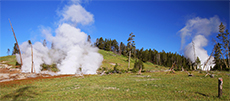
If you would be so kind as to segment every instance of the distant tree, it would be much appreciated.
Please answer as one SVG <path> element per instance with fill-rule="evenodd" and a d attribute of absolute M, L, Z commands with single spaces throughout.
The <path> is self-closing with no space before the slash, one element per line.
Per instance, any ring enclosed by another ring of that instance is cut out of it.
<path fill-rule="evenodd" d="M 111 47 L 111 43 L 112 43 L 111 39 L 105 39 L 105 46 L 104 46 L 106 51 L 111 51 L 112 50 Z"/>
<path fill-rule="evenodd" d="M 146 50 L 142 52 L 142 60 L 143 62 L 147 62 L 149 57 L 149 56 L 147 48 Z"/>
<path fill-rule="evenodd" d="M 163 49 L 161 55 L 162 62 L 161 60 L 162 65 L 166 66 L 167 64 L 167 55 Z"/>
<path fill-rule="evenodd" d="M 9 47 L 7 50 L 7 54 L 9 55 L 10 51 Z"/>
<path fill-rule="evenodd" d="M 104 49 L 104 41 L 102 37 L 100 37 L 98 44 L 98 48 L 100 49 Z"/>
<path fill-rule="evenodd" d="M 117 53 L 119 50 L 118 46 L 119 48 L 118 43 L 116 40 L 116 39 L 113 39 L 111 43 L 111 50 L 115 53 Z"/>
<path fill-rule="evenodd" d="M 51 49 L 55 49 L 53 48 L 55 47 L 53 41 L 51 44 Z"/>
<path fill-rule="evenodd" d="M 121 47 L 122 41 L 119 46 L 119 54 L 120 56 L 122 52 Z"/>
<path fill-rule="evenodd" d="M 157 65 L 161 65 L 161 60 L 160 53 L 157 53 L 156 56 Z"/>
<path fill-rule="evenodd" d="M 15 42 L 13 49 L 12 55 L 19 54 L 19 50 L 16 43 Z"/>
<path fill-rule="evenodd" d="M 32 44 L 30 40 L 28 40 L 28 42 L 31 47 L 31 58 L 32 64 L 31 69 L 31 73 L 35 72 L 35 70 L 33 66 L 34 62 L 33 61 L 33 49 Z"/>
<path fill-rule="evenodd" d="M 129 58 L 128 69 L 129 71 L 130 65 L 131 51 L 134 46 L 135 46 L 135 42 L 134 39 L 135 35 L 133 35 L 132 31 L 129 35 L 129 37 L 127 41 L 128 41 L 127 48 L 127 49 L 129 53 Z"/>
<path fill-rule="evenodd" d="M 94 44 L 95 47 L 98 47 L 99 45 L 99 39 L 97 38 L 95 43 Z"/>
<path fill-rule="evenodd" d="M 90 35 L 88 35 L 87 42 L 91 43 L 91 39 Z"/>
<path fill-rule="evenodd" d="M 121 41 L 120 46 L 121 54 L 125 56 L 127 56 L 126 53 L 126 47 L 124 43 L 122 42 Z"/>
<path fill-rule="evenodd" d="M 196 60 L 195 61 L 196 66 L 195 64 L 196 68 L 197 68 L 201 66 L 201 62 L 198 56 Z"/>
<path fill-rule="evenodd" d="M 43 41 L 43 46 L 46 47 L 47 45 L 47 43 L 45 39 Z"/>

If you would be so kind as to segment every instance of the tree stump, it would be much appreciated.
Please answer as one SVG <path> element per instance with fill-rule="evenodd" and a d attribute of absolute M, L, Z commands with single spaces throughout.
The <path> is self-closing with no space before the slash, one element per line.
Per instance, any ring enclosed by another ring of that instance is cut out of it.
<path fill-rule="evenodd" d="M 223 80 L 224 79 L 220 78 L 218 80 L 218 97 L 220 98 L 222 95 L 222 90 L 223 86 L 222 88 L 223 82 Z"/>

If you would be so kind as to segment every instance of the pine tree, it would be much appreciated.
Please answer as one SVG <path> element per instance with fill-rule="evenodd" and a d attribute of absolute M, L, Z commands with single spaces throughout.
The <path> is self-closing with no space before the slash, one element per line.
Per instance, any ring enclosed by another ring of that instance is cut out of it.
<path fill-rule="evenodd" d="M 10 51 L 9 47 L 7 50 L 7 54 L 9 55 Z"/>
<path fill-rule="evenodd" d="M 95 44 L 94 42 L 94 46 L 99 48 L 99 39 L 97 37 Z"/>
<path fill-rule="evenodd" d="M 46 47 L 47 45 L 47 43 L 45 39 L 43 41 L 43 46 Z"/>
<path fill-rule="evenodd" d="M 220 32 L 217 36 L 217 37 L 219 40 L 220 46 L 221 44 L 222 52 L 221 52 L 223 60 L 227 68 L 229 68 L 230 64 L 230 49 L 229 51 L 230 45 L 229 43 L 230 39 L 230 35 L 228 31 L 228 29 L 226 29 L 226 33 L 225 31 L 224 33 L 225 27 L 221 21 L 221 24 L 219 26 L 219 32 Z M 228 63 L 226 62 L 225 57 L 228 59 Z"/>
<path fill-rule="evenodd" d="M 100 49 L 104 49 L 104 41 L 102 37 L 101 36 L 99 40 L 98 44 L 99 42 L 98 47 Z"/>
<path fill-rule="evenodd" d="M 216 64 L 213 69 L 219 70 L 218 69 L 222 70 L 221 57 L 221 52 L 220 54 L 221 47 L 220 43 L 218 43 L 214 46 L 216 46 L 216 48 L 214 52 L 214 63 Z"/>
<path fill-rule="evenodd" d="M 118 46 L 119 48 L 118 43 L 115 38 L 113 41 L 112 39 L 111 46 L 111 50 L 115 53 L 117 53 L 119 51 Z"/>
<path fill-rule="evenodd" d="M 91 39 L 90 35 L 88 35 L 87 42 L 90 43 L 91 43 Z"/>
<path fill-rule="evenodd" d="M 19 54 L 19 50 L 16 43 L 15 42 L 13 49 L 12 55 Z"/>

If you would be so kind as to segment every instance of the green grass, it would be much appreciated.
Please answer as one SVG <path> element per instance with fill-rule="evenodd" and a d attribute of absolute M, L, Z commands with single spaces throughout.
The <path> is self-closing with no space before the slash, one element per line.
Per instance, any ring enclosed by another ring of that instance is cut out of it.
<path fill-rule="evenodd" d="M 4 62 L 7 62 L 3 64 L 6 64 L 10 65 L 14 67 L 16 64 L 16 56 L 15 55 L 12 55 L 8 56 L 0 57 L 0 62 L 6 61 Z"/>
<path fill-rule="evenodd" d="M 187 73 L 183 72 L 176 72 L 176 74 L 166 74 L 166 72 L 143 73 L 142 75 L 137 75 L 132 73 L 128 73 L 107 75 L 99 76 L 101 75 L 90 75 L 83 78 L 79 77 L 67 77 L 47 79 L 25 80 L 13 81 L 9 83 L 0 83 L 0 101 L 11 100 L 49 100 L 110 100 L 171 100 L 230 100 L 230 77 L 228 76 L 229 72 L 214 72 L 215 78 L 205 77 L 205 73 L 198 73 L 198 71 L 192 71 L 193 77 L 188 77 Z M 118 63 L 118 69 L 122 69 L 127 70 L 128 63 L 126 57 L 102 50 L 98 51 L 103 55 L 104 59 L 102 67 L 106 67 L 109 69 L 113 69 L 114 66 L 110 63 Z M 160 70 L 169 69 L 166 67 L 160 66 L 152 64 L 148 62 L 143 64 L 147 70 Z M 223 94 L 222 98 L 218 98 L 217 88 L 218 82 L 217 82 L 219 77 L 222 77 L 224 82 L 223 87 Z M 1 57 L 0 61 L 7 61 L 14 62 L 12 65 L 16 62 L 15 56 L 9 56 L 5 57 Z M 135 60 L 131 59 L 131 66 L 132 68 Z"/>
<path fill-rule="evenodd" d="M 213 78 L 208 77 L 204 77 L 205 74 L 201 74 L 197 72 L 193 72 L 194 77 L 188 77 L 185 72 L 176 72 L 176 74 L 167 74 L 164 72 L 157 72 L 153 73 L 145 73 L 142 75 L 138 75 L 129 73 L 121 74 L 106 75 L 102 76 L 97 75 L 85 76 L 85 78 L 70 77 L 49 79 L 42 79 L 34 81 L 23 80 L 18 82 L 22 84 L 6 85 L 0 84 L 0 100 L 49 100 L 105 100 L 161 100 L 230 100 L 230 77 L 225 74 L 228 72 L 214 73 L 219 75 Z M 223 95 L 221 99 L 217 97 L 218 93 L 217 86 L 218 77 L 222 77 L 224 81 L 223 88 Z"/>

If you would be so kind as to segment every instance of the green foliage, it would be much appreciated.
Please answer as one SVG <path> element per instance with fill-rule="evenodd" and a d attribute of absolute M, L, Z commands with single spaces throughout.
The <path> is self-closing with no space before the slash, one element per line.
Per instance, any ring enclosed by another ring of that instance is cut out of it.
<path fill-rule="evenodd" d="M 230 41 L 229 43 L 230 39 L 230 35 L 227 28 L 225 31 L 225 27 L 221 21 L 221 24 L 219 26 L 219 32 L 221 32 L 217 35 L 218 43 L 217 41 L 215 47 L 216 47 L 214 56 L 216 65 L 215 68 L 221 70 L 222 70 L 222 66 L 223 67 L 229 68 L 230 64 Z"/>
<path fill-rule="evenodd" d="M 143 70 L 144 68 L 143 62 L 140 60 L 135 60 L 134 66 L 132 70 L 132 72 L 136 73 L 138 71 L 141 69 Z"/>
<path fill-rule="evenodd" d="M 15 43 L 13 49 L 12 55 L 19 54 L 19 50 L 17 46 L 17 43 Z"/>
<path fill-rule="evenodd" d="M 54 72 L 58 72 L 60 70 L 58 69 L 56 64 L 49 65 L 45 64 L 43 64 L 41 65 L 42 69 L 41 71 L 46 70 L 53 71 Z"/>

